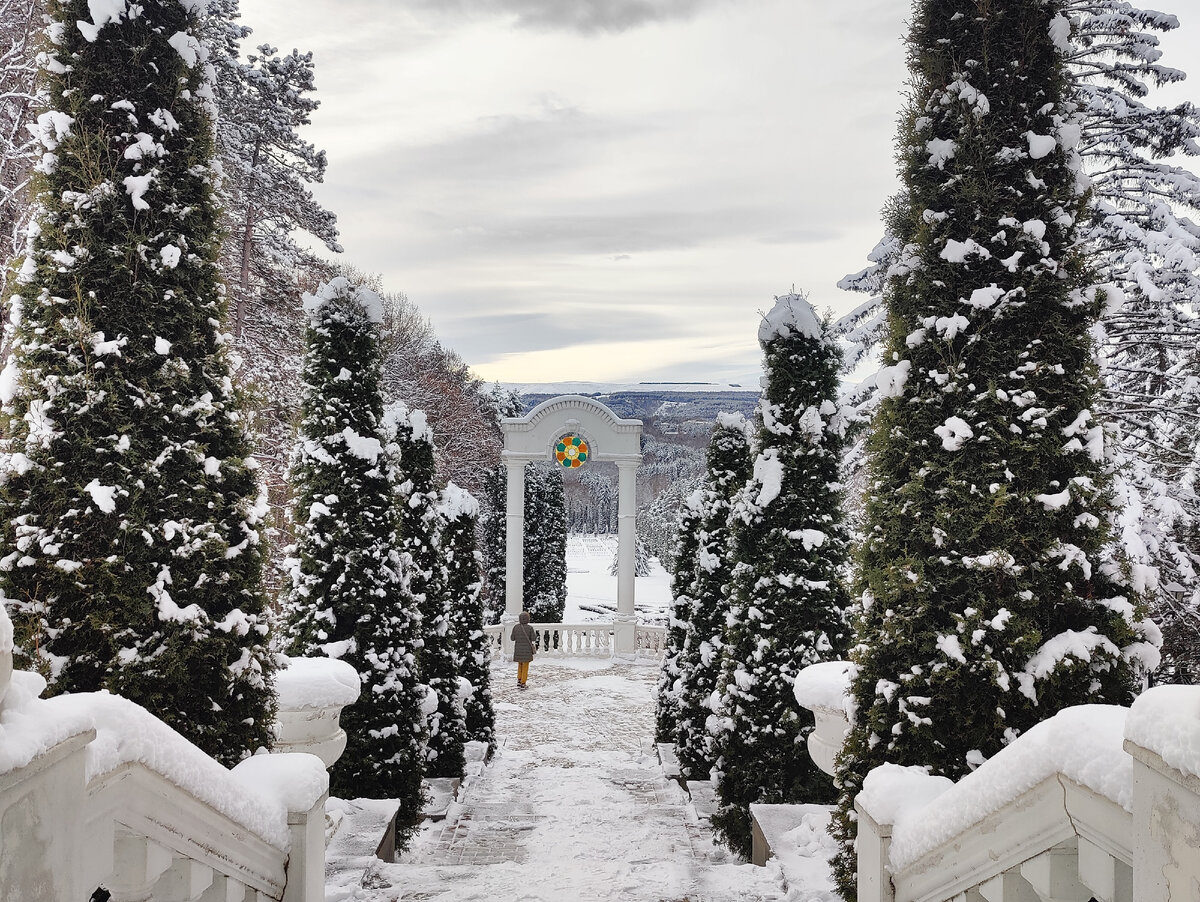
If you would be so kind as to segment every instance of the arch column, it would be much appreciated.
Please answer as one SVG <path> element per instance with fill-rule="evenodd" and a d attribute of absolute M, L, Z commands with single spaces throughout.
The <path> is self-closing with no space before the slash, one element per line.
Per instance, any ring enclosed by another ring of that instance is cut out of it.
<path fill-rule="evenodd" d="M 618 493 L 618 565 L 617 610 L 615 620 L 614 653 L 632 656 L 636 651 L 635 583 L 636 569 L 636 474 L 640 461 L 640 455 L 635 458 L 623 458 L 616 461 L 619 476 Z"/>
<path fill-rule="evenodd" d="M 512 652 L 511 630 L 523 608 L 524 484 L 526 461 L 503 451 L 502 457 L 506 470 L 507 479 L 506 496 L 506 552 L 505 613 L 501 616 L 502 640 L 502 652 L 505 658 L 511 658 Z"/>

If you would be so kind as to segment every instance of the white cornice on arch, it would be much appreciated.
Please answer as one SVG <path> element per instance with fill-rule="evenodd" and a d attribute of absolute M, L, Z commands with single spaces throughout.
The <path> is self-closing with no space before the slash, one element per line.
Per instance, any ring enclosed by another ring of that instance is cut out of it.
<path fill-rule="evenodd" d="M 542 460 L 551 458 L 554 444 L 562 434 L 573 432 L 588 440 L 591 453 L 590 459 L 597 462 L 640 461 L 640 439 L 643 427 L 642 420 L 621 418 L 603 404 L 593 399 L 580 396 L 561 396 L 542 402 L 525 416 L 502 419 L 501 425 L 505 438 L 504 456 L 509 459 Z"/>

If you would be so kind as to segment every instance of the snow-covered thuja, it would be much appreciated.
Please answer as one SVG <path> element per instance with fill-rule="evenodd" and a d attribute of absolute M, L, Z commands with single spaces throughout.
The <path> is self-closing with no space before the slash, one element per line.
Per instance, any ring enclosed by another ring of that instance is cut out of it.
<path fill-rule="evenodd" d="M 302 416 L 288 474 L 295 492 L 296 548 L 292 563 L 293 583 L 285 608 L 291 655 L 336 657 L 356 668 L 364 687 L 359 700 L 341 713 L 349 744 L 331 773 L 331 792 L 346 798 L 366 797 L 400 799 L 402 825 L 412 823 L 420 814 L 424 690 L 418 679 L 416 655 L 419 614 L 405 588 L 398 549 L 393 463 L 395 455 L 384 420 L 379 384 L 378 298 L 374 293 L 337 278 L 303 299 L 309 316 Z"/>
<path fill-rule="evenodd" d="M 761 324 L 758 337 L 764 354 L 764 383 L 758 411 L 752 475 L 733 501 L 730 515 L 732 567 L 729 616 L 725 627 L 719 706 L 713 721 L 714 769 L 719 807 L 712 820 L 717 833 L 734 851 L 750 856 L 749 804 L 832 801 L 832 784 L 808 758 L 806 740 L 813 727 L 811 716 L 796 707 L 793 687 L 796 674 L 809 665 L 840 657 L 849 642 L 845 616 L 849 603 L 842 572 L 848 557 L 847 535 L 842 522 L 840 468 L 845 426 L 836 402 L 841 352 L 803 295 L 780 296 Z"/>
<path fill-rule="evenodd" d="M 1015 0 L 983 9 L 965 0 L 922 0 L 915 5 L 909 39 L 911 106 L 899 136 L 903 191 L 887 225 L 903 244 L 885 285 L 889 327 L 883 397 L 875 420 L 861 567 L 863 603 L 854 653 L 856 720 L 837 770 L 842 794 L 837 829 L 845 847 L 838 864 L 843 893 L 853 893 L 852 800 L 868 770 L 882 762 L 927 766 L 935 773 L 957 779 L 1037 722 L 1066 706 L 1088 702 L 1129 703 L 1141 667 L 1157 656 L 1107 540 L 1111 507 L 1102 427 L 1093 413 L 1098 387 L 1089 333 L 1104 296 L 1088 289 L 1090 261 L 1077 239 L 1087 183 L 1077 150 L 1081 121 L 1070 99 L 1063 57 L 1070 28 L 1059 1 Z"/>
<path fill-rule="evenodd" d="M 211 89 L 203 53 L 194 37 L 196 3 L 168 0 L 93 2 L 51 2 L 42 65 L 49 107 L 37 115 L 37 134 L 43 149 L 35 189 L 38 204 L 11 304 L 14 353 L 0 380 L 6 473 L 0 493 L 0 587 L 11 602 L 24 653 L 46 674 L 55 693 L 108 689 L 141 704 L 227 765 L 271 741 L 273 659 L 268 650 L 260 539 L 261 497 L 221 331 L 224 304 L 215 264 L 220 242 L 213 196 Z"/>
<path fill-rule="evenodd" d="M 730 604 L 731 540 L 729 517 L 733 498 L 743 489 L 750 475 L 750 426 L 741 413 L 719 413 L 707 452 L 707 473 L 701 493 L 693 579 L 688 589 L 692 601 L 678 660 L 679 676 L 676 751 L 684 777 L 693 780 L 707 780 L 714 761 L 711 735 L 708 729 L 722 667 L 723 636 Z"/>
<path fill-rule="evenodd" d="M 694 601 L 690 593 L 695 576 L 700 526 L 702 518 L 702 492 L 698 489 L 684 500 L 679 513 L 672 567 L 671 591 L 672 599 L 664 646 L 663 660 L 657 684 L 655 718 L 656 742 L 675 744 L 677 736 L 679 716 L 680 660 Z"/>
<path fill-rule="evenodd" d="M 1184 72 L 1164 64 L 1158 35 L 1180 27 L 1176 16 L 1138 8 L 1123 0 L 1065 0 L 1062 9 L 1071 27 L 1059 26 L 1055 38 L 1066 57 L 1069 89 L 1080 110 L 1078 150 L 1091 181 L 1087 210 L 1078 223 L 1078 237 L 1093 254 L 1094 281 L 1119 288 L 1109 291 L 1096 335 L 1104 388 L 1097 404 L 1100 417 L 1120 423 L 1119 445 L 1110 449 L 1117 477 L 1118 537 L 1133 566 L 1133 584 L 1146 592 L 1163 632 L 1164 679 L 1182 679 L 1189 668 L 1200 673 L 1200 621 L 1193 537 L 1200 519 L 1200 495 L 1195 486 L 1200 415 L 1200 362 L 1195 354 L 1200 328 L 1196 298 L 1200 298 L 1200 178 L 1177 163 L 1180 157 L 1200 155 L 1200 115 L 1192 102 L 1161 107 L 1149 99 L 1155 87 L 1184 81 Z M 876 295 L 840 323 L 842 334 L 854 349 L 847 363 L 877 353 L 885 325 L 880 296 L 889 267 L 898 261 L 901 244 L 893 235 L 879 244 L 869 257 L 871 265 L 838 285 Z M 875 383 L 870 377 L 862 383 L 858 399 L 864 409 L 873 408 Z"/>
<path fill-rule="evenodd" d="M 524 602 L 533 622 L 561 622 L 566 603 L 566 546 L 567 534 L 565 497 L 561 470 L 546 464 L 529 464 L 525 472 Z"/>
<path fill-rule="evenodd" d="M 399 533 L 409 591 L 421 611 L 422 623 L 419 658 L 421 678 L 431 693 L 427 703 L 428 733 L 426 744 L 426 774 L 432 776 L 462 777 L 464 766 L 465 716 L 459 690 L 459 650 L 451 629 L 449 602 L 446 592 L 446 574 L 439 538 L 442 526 L 439 510 L 440 494 L 435 485 L 436 469 L 433 435 L 423 410 L 409 410 L 402 402 L 389 406 L 388 416 L 394 427 L 398 449 L 398 505 L 400 513 Z"/>
<path fill-rule="evenodd" d="M 476 545 L 476 526 L 480 507 L 474 496 L 450 482 L 442 492 L 439 513 L 443 526 L 439 541 L 445 570 L 445 593 L 449 608 L 450 630 L 457 646 L 459 686 L 464 698 L 466 739 L 491 743 L 495 741 L 494 714 L 490 684 L 491 647 L 483 629 L 483 611 L 481 598 L 480 555 Z"/>

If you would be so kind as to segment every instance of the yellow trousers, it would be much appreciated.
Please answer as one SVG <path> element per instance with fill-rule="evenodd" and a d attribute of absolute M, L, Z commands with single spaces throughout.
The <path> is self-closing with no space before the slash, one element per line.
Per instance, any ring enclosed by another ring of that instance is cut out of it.
<path fill-rule="evenodd" d="M 519 662 L 517 670 L 517 680 L 520 685 L 525 685 L 528 678 L 530 662 Z"/>

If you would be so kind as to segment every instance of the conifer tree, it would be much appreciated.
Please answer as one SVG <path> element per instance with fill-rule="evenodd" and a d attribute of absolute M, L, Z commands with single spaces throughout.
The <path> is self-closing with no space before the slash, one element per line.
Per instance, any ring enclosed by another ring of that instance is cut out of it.
<path fill-rule="evenodd" d="M 730 607 L 731 536 L 729 519 L 732 501 L 750 479 L 750 427 L 743 414 L 720 413 L 717 418 L 707 454 L 707 473 L 701 496 L 701 512 L 693 580 L 689 589 L 693 601 L 679 658 L 679 690 L 676 750 L 682 774 L 690 780 L 707 780 L 714 761 L 709 724 L 722 667 L 723 636 Z"/>
<path fill-rule="evenodd" d="M 531 464 L 526 467 L 525 480 L 524 597 L 524 605 L 533 622 L 561 622 L 566 602 L 566 546 L 567 536 L 565 498 L 561 471 L 547 464 Z"/>
<path fill-rule="evenodd" d="M 731 504 L 732 560 L 730 612 L 725 632 L 719 702 L 714 740 L 714 770 L 719 806 L 711 821 L 719 837 L 735 851 L 750 856 L 749 804 L 832 801 L 832 785 L 808 758 L 806 741 L 813 725 L 808 713 L 797 710 L 793 690 L 795 675 L 806 666 L 839 657 L 849 644 L 846 612 L 849 602 L 842 575 L 849 546 L 841 515 L 840 465 L 845 424 L 835 403 L 841 352 L 803 295 L 780 296 L 760 327 L 758 337 L 764 353 L 764 387 L 758 411 L 752 474 Z"/>
<path fill-rule="evenodd" d="M 398 496 L 400 515 L 399 531 L 409 590 L 421 613 L 422 625 L 419 657 L 421 678 L 431 693 L 427 711 L 429 724 L 426 748 L 426 774 L 432 776 L 461 777 L 464 769 L 465 714 L 459 695 L 459 649 L 451 627 L 451 615 L 446 588 L 446 571 L 439 543 L 441 528 L 433 436 L 424 411 L 410 410 L 399 401 L 389 409 L 396 423 L 400 470 Z"/>
<path fill-rule="evenodd" d="M 476 525 L 480 506 L 470 494 L 450 482 L 442 492 L 439 513 L 443 528 L 439 543 L 445 567 L 445 589 L 450 615 L 450 630 L 455 640 L 459 662 L 458 677 L 471 686 L 465 698 L 465 733 L 466 739 L 494 744 L 494 713 L 490 683 L 491 648 L 483 630 L 483 611 L 481 599 L 480 554 L 476 547 Z"/>
<path fill-rule="evenodd" d="M 694 600 L 690 593 L 692 583 L 695 578 L 700 526 L 702 518 L 702 492 L 698 489 L 685 499 L 679 513 L 674 552 L 671 583 L 672 601 L 667 628 L 662 667 L 658 678 L 656 694 L 656 742 L 676 744 L 679 722 L 679 696 L 681 672 L 680 665 L 688 625 L 691 619 Z"/>
<path fill-rule="evenodd" d="M 1128 703 L 1137 683 L 1137 665 L 1155 656 L 1108 542 L 1111 499 L 1104 463 L 1104 431 L 1093 415 L 1098 385 L 1088 332 L 1105 297 L 1087 289 L 1092 274 L 1078 234 L 1086 183 L 1079 158 L 1080 114 L 1069 93 L 1064 62 L 1070 28 L 1061 0 L 1015 0 L 982 8 L 965 0 L 917 0 L 909 37 L 910 107 L 898 137 L 904 190 L 887 223 L 902 245 L 886 281 L 888 323 L 886 389 L 874 425 L 864 544 L 861 557 L 862 605 L 853 658 L 857 716 L 837 769 L 841 798 L 836 830 L 844 844 L 837 866 L 842 893 L 853 896 L 853 799 L 869 769 L 886 760 L 957 779 L 1040 720 L 1067 706 L 1087 702 Z"/>
<path fill-rule="evenodd" d="M 331 773 L 331 791 L 339 796 L 400 799 L 401 825 L 413 825 L 421 811 L 425 688 L 418 681 L 416 654 L 420 613 L 405 588 L 397 539 L 395 445 L 384 412 L 379 386 L 379 299 L 374 293 L 338 277 L 304 299 L 309 318 L 302 416 L 289 474 L 296 491 L 296 558 L 292 561 L 293 585 L 285 606 L 291 655 L 339 657 L 357 670 L 364 688 L 359 700 L 341 714 L 349 743 Z"/>
<path fill-rule="evenodd" d="M 12 361 L 0 383 L 5 419 L 6 480 L 0 492 L 0 587 L 11 601 L 27 655 L 34 652 L 55 693 L 109 689 L 143 705 L 226 765 L 269 743 L 274 693 L 261 574 L 259 489 L 220 327 L 225 311 L 216 265 L 219 243 L 214 185 L 211 86 L 196 33 L 198 4 L 173 0 L 90 4 L 84 0 L 55 0 L 49 4 L 43 72 L 49 106 L 36 119 L 43 151 L 35 187 L 38 206 L 10 312 L 16 321 Z"/>

